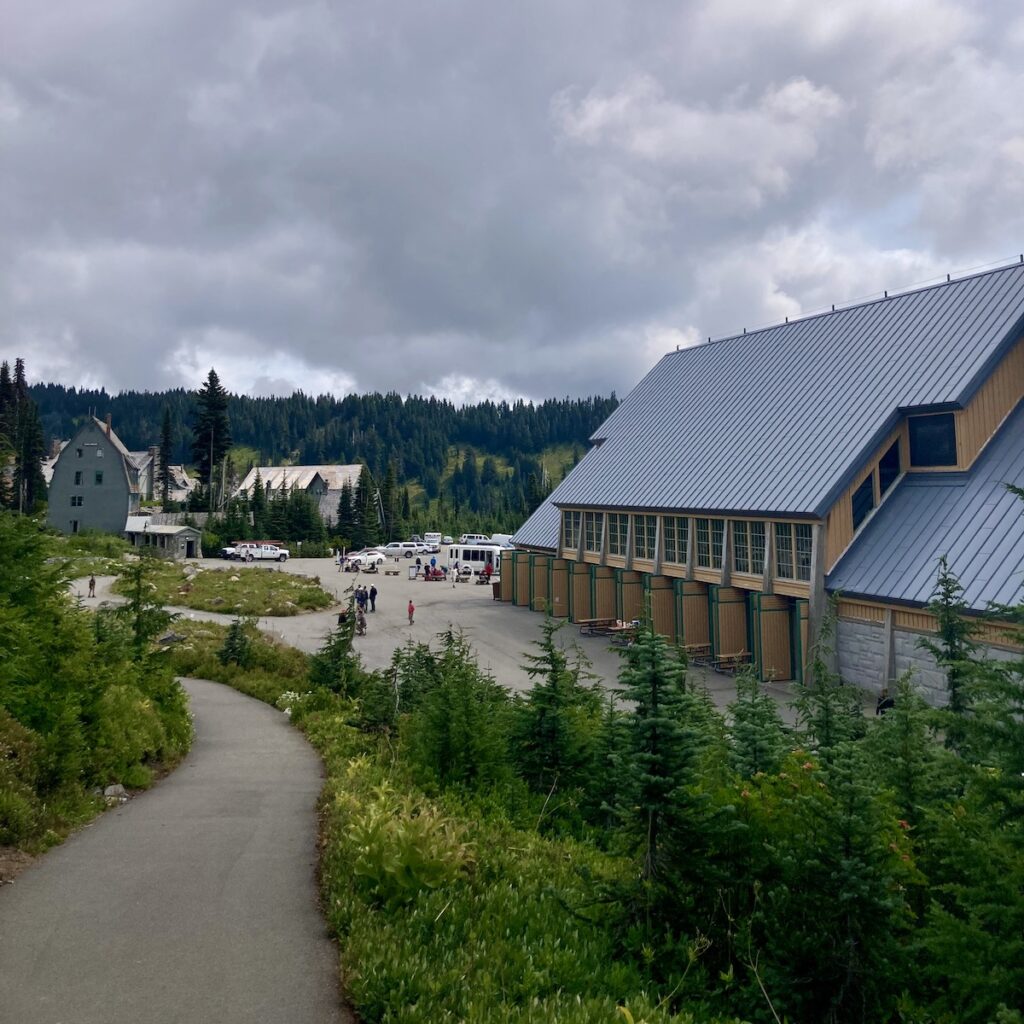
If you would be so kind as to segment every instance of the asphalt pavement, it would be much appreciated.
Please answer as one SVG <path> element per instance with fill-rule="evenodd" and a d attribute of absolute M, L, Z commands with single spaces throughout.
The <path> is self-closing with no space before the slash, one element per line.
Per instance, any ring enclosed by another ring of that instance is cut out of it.
<path fill-rule="evenodd" d="M 179 768 L 151 790 L 110 811 L 32 865 L 0 893 L 0 1023 L 15 1024 L 333 1024 L 352 1021 L 339 1000 L 337 955 L 317 906 L 315 805 L 322 783 L 319 759 L 282 713 L 217 683 L 187 680 L 197 731 L 192 751 Z"/>

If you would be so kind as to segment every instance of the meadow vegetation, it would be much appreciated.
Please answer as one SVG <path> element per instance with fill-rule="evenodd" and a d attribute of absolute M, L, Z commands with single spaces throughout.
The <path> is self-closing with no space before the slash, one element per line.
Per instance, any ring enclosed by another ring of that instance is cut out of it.
<path fill-rule="evenodd" d="M 142 561 L 129 568 L 135 583 L 126 606 L 91 613 L 77 606 L 68 595 L 69 569 L 78 567 L 65 558 L 69 546 L 57 542 L 30 519 L 0 512 L 0 548 L 4 553 L 4 571 L 0 576 L 0 791 L 0 845 L 36 851 L 58 842 L 69 829 L 93 816 L 103 805 L 102 788 L 114 783 L 140 788 L 148 785 L 155 770 L 175 763 L 189 747 L 192 733 L 187 700 L 165 655 L 152 642 L 170 620 L 150 599 L 146 578 L 150 567 Z M 83 538 L 75 548 L 106 557 L 114 549 Z"/>
<path fill-rule="evenodd" d="M 319 577 L 304 577 L 266 567 L 227 566 L 223 569 L 208 569 L 161 560 L 152 572 L 149 580 L 155 598 L 166 605 L 181 606 L 196 610 L 246 616 L 290 616 L 331 606 L 336 599 L 321 587 Z M 127 585 L 123 578 L 114 583 L 114 593 L 125 594 Z"/>
<path fill-rule="evenodd" d="M 529 662 L 535 687 L 522 699 L 511 695 L 479 668 L 463 637 L 453 633 L 397 651 L 387 672 L 365 672 L 352 650 L 349 627 L 338 627 L 302 674 L 261 687 L 306 733 L 324 758 L 322 887 L 325 910 L 340 944 L 347 993 L 363 1021 L 636 1021 L 867 1022 L 1014 1024 L 1024 1003 L 1024 828 L 1020 771 L 1024 660 L 988 663 L 974 652 L 959 664 L 969 716 L 964 730 L 922 703 L 908 678 L 900 681 L 894 710 L 871 720 L 819 658 L 815 685 L 798 694 L 799 726 L 788 729 L 754 678 L 742 678 L 727 720 L 688 682 L 684 660 L 651 630 L 625 651 L 621 677 L 629 702 L 623 708 L 587 687 L 585 665 L 559 644 L 557 624 L 547 621 Z M 204 642 L 228 679 L 227 634 Z"/>

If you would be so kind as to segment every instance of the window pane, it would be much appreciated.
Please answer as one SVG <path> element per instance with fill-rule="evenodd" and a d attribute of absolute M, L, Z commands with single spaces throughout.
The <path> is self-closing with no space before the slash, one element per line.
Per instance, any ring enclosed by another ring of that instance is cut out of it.
<path fill-rule="evenodd" d="M 796 524 L 795 532 L 796 578 L 800 580 L 810 580 L 811 576 L 812 531 L 809 524 Z"/>
<path fill-rule="evenodd" d="M 900 463 L 899 441 L 893 443 L 882 457 L 879 463 L 879 480 L 880 494 L 884 495 L 896 480 L 901 470 Z"/>
<path fill-rule="evenodd" d="M 855 531 L 874 507 L 872 477 L 869 475 L 856 490 L 852 497 L 852 512 L 853 526 Z"/>
<path fill-rule="evenodd" d="M 653 559 L 656 533 L 656 516 L 637 515 L 633 517 L 634 523 L 634 548 L 633 553 L 635 558 Z"/>
<path fill-rule="evenodd" d="M 579 541 L 580 521 L 581 513 L 578 511 L 565 511 L 563 514 L 563 547 L 574 549 L 578 547 Z"/>
<path fill-rule="evenodd" d="M 610 513 L 608 526 L 609 534 L 608 540 L 609 544 L 609 554 L 616 555 L 625 555 L 628 532 L 628 515 L 623 513 Z"/>
<path fill-rule="evenodd" d="M 584 516 L 585 532 L 584 545 L 587 552 L 601 553 L 604 512 L 585 512 Z"/>
<path fill-rule="evenodd" d="M 776 523 L 775 528 L 776 560 L 776 574 L 779 578 L 794 579 L 792 528 L 790 524 Z"/>
<path fill-rule="evenodd" d="M 952 413 L 908 417 L 911 466 L 948 466 L 956 464 L 956 448 L 955 419 Z"/>
<path fill-rule="evenodd" d="M 725 523 L 724 519 L 711 519 L 712 535 L 712 568 L 721 568 L 723 561 Z"/>
<path fill-rule="evenodd" d="M 712 564 L 711 559 L 710 521 L 705 518 L 697 518 L 696 523 L 696 561 L 698 566 L 710 568 Z"/>
<path fill-rule="evenodd" d="M 750 523 L 751 572 L 763 574 L 765 566 L 765 549 L 766 545 L 765 532 L 765 524 L 761 522 Z"/>
<path fill-rule="evenodd" d="M 732 526 L 733 532 L 733 543 L 734 567 L 736 572 L 745 573 L 750 572 L 750 565 L 748 531 L 748 524 L 744 522 L 733 522 Z"/>

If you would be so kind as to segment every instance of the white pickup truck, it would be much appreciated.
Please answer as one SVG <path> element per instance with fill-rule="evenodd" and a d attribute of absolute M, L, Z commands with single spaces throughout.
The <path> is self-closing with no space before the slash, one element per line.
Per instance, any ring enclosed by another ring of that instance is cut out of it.
<path fill-rule="evenodd" d="M 275 560 L 284 563 L 289 557 L 289 550 L 278 545 L 262 543 L 245 543 L 237 546 L 234 555 L 234 559 L 250 562 L 257 560 Z"/>

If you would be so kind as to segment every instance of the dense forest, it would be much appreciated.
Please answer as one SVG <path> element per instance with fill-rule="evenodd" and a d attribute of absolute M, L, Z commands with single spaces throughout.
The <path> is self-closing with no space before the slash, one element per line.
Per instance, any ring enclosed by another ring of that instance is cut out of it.
<path fill-rule="evenodd" d="M 513 462 L 522 455 L 536 455 L 556 444 L 585 447 L 590 434 L 617 406 L 616 396 L 547 400 L 538 404 L 486 402 L 462 408 L 442 399 L 390 394 L 350 395 L 340 399 L 324 395 L 315 398 L 298 392 L 289 397 L 229 396 L 227 412 L 234 444 L 258 450 L 261 464 L 279 464 L 285 460 L 300 465 L 366 463 L 374 475 L 382 477 L 393 460 L 399 480 L 417 479 L 431 497 L 436 496 L 451 448 L 469 448 Z M 47 440 L 69 437 L 92 409 L 101 417 L 110 411 L 117 434 L 132 451 L 159 443 L 164 408 L 169 409 L 174 462 L 191 461 L 192 427 L 196 417 L 196 392 L 179 389 L 163 392 L 123 392 L 113 397 L 104 390 L 79 389 L 56 384 L 38 384 L 28 389 L 37 406 Z"/>

